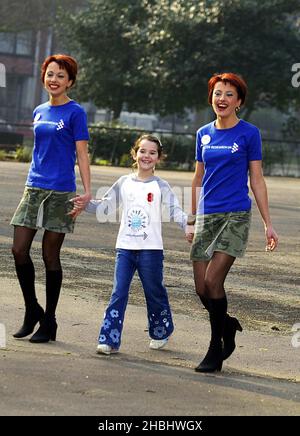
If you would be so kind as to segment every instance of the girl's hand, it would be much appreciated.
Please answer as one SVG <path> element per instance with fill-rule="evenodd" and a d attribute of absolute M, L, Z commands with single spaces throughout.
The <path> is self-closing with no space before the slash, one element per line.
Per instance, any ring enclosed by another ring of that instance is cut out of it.
<path fill-rule="evenodd" d="M 267 252 L 272 251 L 278 246 L 278 236 L 273 227 L 266 227 L 265 232 L 266 236 L 267 244 L 265 249 Z"/>
<path fill-rule="evenodd" d="M 186 225 L 185 229 L 185 233 L 187 241 L 190 243 L 192 243 L 194 235 L 194 225 Z"/>

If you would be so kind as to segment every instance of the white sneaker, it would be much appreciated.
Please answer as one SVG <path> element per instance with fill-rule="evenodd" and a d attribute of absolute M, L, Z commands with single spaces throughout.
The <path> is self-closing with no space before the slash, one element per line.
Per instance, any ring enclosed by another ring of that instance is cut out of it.
<path fill-rule="evenodd" d="M 118 349 L 115 349 L 110 346 L 106 344 L 98 344 L 97 349 L 97 354 L 104 354 L 109 355 L 113 353 L 117 353 L 118 351 Z"/>
<path fill-rule="evenodd" d="M 150 349 L 160 349 L 164 347 L 167 343 L 169 338 L 164 338 L 166 339 L 159 340 L 151 339 L 149 346 Z"/>

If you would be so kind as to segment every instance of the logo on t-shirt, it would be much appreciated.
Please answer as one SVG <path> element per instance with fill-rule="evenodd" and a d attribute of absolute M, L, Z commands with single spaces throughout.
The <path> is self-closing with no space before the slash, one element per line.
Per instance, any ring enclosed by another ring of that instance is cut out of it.
<path fill-rule="evenodd" d="M 130 209 L 129 210 L 127 216 L 128 227 L 134 232 L 138 232 L 145 229 L 148 226 L 149 220 L 148 216 L 145 210 L 141 207 L 134 207 Z"/>
<path fill-rule="evenodd" d="M 64 121 L 61 119 L 57 124 L 57 128 L 56 129 L 57 131 L 63 129 L 64 127 Z"/>
<path fill-rule="evenodd" d="M 147 200 L 149 203 L 153 202 L 154 198 L 154 194 L 149 192 L 147 195 Z"/>
<path fill-rule="evenodd" d="M 208 145 L 210 143 L 211 139 L 210 135 L 206 134 L 202 136 L 201 139 L 201 146 Z"/>
<path fill-rule="evenodd" d="M 233 147 L 232 145 L 231 153 L 234 153 L 238 151 L 239 149 L 239 145 L 238 144 L 234 142 Z"/>

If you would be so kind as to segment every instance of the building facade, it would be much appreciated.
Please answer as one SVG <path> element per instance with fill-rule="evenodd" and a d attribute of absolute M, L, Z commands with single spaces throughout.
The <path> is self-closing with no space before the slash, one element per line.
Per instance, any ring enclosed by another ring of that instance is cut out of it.
<path fill-rule="evenodd" d="M 0 88 L 0 120 L 9 123 L 31 123 L 32 119 L 32 112 L 33 108 L 42 102 L 45 98 L 40 80 L 40 65 L 46 55 L 50 53 L 51 45 L 51 33 L 44 31 L 32 32 L 34 31 L 26 31 L 24 32 L 8 33 L 0 32 L 0 64 L 4 66 L 6 75 L 5 86 Z"/>

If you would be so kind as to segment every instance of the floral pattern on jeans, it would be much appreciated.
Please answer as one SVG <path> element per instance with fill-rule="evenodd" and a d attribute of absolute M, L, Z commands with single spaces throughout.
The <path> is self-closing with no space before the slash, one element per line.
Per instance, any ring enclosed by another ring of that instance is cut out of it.
<path fill-rule="evenodd" d="M 152 312 L 149 318 L 149 334 L 152 339 L 164 339 L 170 336 L 174 329 L 171 313 L 166 309 L 156 314 Z"/>
<path fill-rule="evenodd" d="M 154 249 L 137 250 L 117 249 L 113 289 L 109 304 L 106 309 L 99 335 L 99 342 L 110 346 L 115 349 L 120 349 L 125 312 L 127 305 L 131 282 L 136 270 L 141 280 L 146 300 L 149 328 L 149 335 L 151 339 L 161 340 L 170 336 L 174 329 L 171 312 L 168 299 L 167 291 L 163 283 L 163 251 Z"/>

